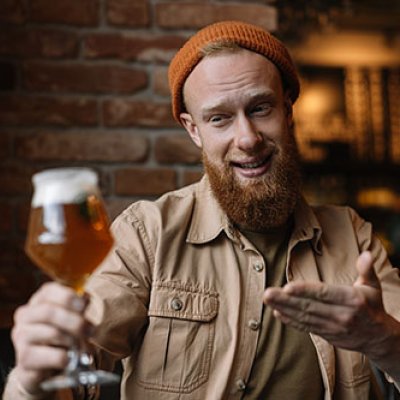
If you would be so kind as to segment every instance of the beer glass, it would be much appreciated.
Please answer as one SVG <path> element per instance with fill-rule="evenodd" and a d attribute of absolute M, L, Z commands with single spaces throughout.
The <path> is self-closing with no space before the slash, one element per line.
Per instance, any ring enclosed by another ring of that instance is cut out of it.
<path fill-rule="evenodd" d="M 113 244 L 113 239 L 109 229 L 108 219 L 98 186 L 97 174 L 92 170 L 85 168 L 60 168 L 46 170 L 35 174 L 32 179 L 34 190 L 31 207 L 25 251 L 34 263 L 53 279 L 72 288 L 81 296 L 84 292 L 84 284 L 92 272 L 106 256 Z M 77 343 L 68 352 L 69 362 L 62 374 L 54 377 L 42 383 L 42 389 L 51 390 L 69 387 L 73 387 L 78 385 L 114 383 L 120 381 L 117 375 L 104 371 L 94 371 L 93 357 Z"/>

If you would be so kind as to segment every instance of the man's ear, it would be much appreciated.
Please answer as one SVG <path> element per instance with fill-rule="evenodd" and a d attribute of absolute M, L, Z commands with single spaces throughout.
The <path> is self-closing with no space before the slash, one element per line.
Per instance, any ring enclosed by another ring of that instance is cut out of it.
<path fill-rule="evenodd" d="M 193 120 L 192 116 L 188 113 L 181 113 L 180 116 L 180 120 L 182 124 L 189 134 L 192 140 L 195 144 L 197 147 L 202 148 L 202 143 L 197 126 Z"/>

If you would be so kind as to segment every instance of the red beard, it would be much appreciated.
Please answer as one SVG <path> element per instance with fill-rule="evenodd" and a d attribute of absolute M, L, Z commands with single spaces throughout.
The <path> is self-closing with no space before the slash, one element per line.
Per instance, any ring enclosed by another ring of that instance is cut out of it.
<path fill-rule="evenodd" d="M 247 230 L 261 232 L 283 225 L 288 220 L 294 209 L 301 191 L 301 176 L 299 158 L 296 142 L 293 135 L 289 133 L 287 140 L 275 154 L 271 168 L 263 178 L 243 185 L 236 176 L 229 162 L 225 162 L 223 170 L 211 162 L 203 151 L 203 163 L 210 182 L 211 187 L 216 198 L 222 208 L 227 214 L 228 218 L 236 225 Z"/>

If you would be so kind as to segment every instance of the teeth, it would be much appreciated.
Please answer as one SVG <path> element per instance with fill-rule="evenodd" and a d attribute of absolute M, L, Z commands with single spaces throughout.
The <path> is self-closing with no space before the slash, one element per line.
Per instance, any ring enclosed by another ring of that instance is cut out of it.
<path fill-rule="evenodd" d="M 256 168 L 263 164 L 264 162 L 264 160 L 261 161 L 252 163 L 249 163 L 241 164 L 242 169 L 243 168 Z"/>

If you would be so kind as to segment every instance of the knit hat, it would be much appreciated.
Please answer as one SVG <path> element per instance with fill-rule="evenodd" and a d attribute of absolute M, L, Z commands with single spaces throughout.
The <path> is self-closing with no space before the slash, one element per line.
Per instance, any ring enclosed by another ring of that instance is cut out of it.
<path fill-rule="evenodd" d="M 235 21 L 225 21 L 210 25 L 202 29 L 189 39 L 177 53 L 172 60 L 169 67 L 168 74 L 169 83 L 172 101 L 172 112 L 175 119 L 180 122 L 179 117 L 180 113 L 184 111 L 183 96 L 182 92 L 185 81 L 194 68 L 202 58 L 201 52 L 203 48 L 211 43 L 220 42 L 232 42 L 243 48 L 256 52 L 264 56 L 272 62 L 280 71 L 285 87 L 289 90 L 289 94 L 293 104 L 299 95 L 300 86 L 298 76 L 292 60 L 285 46 L 276 38 L 262 28 L 251 24 Z"/>

